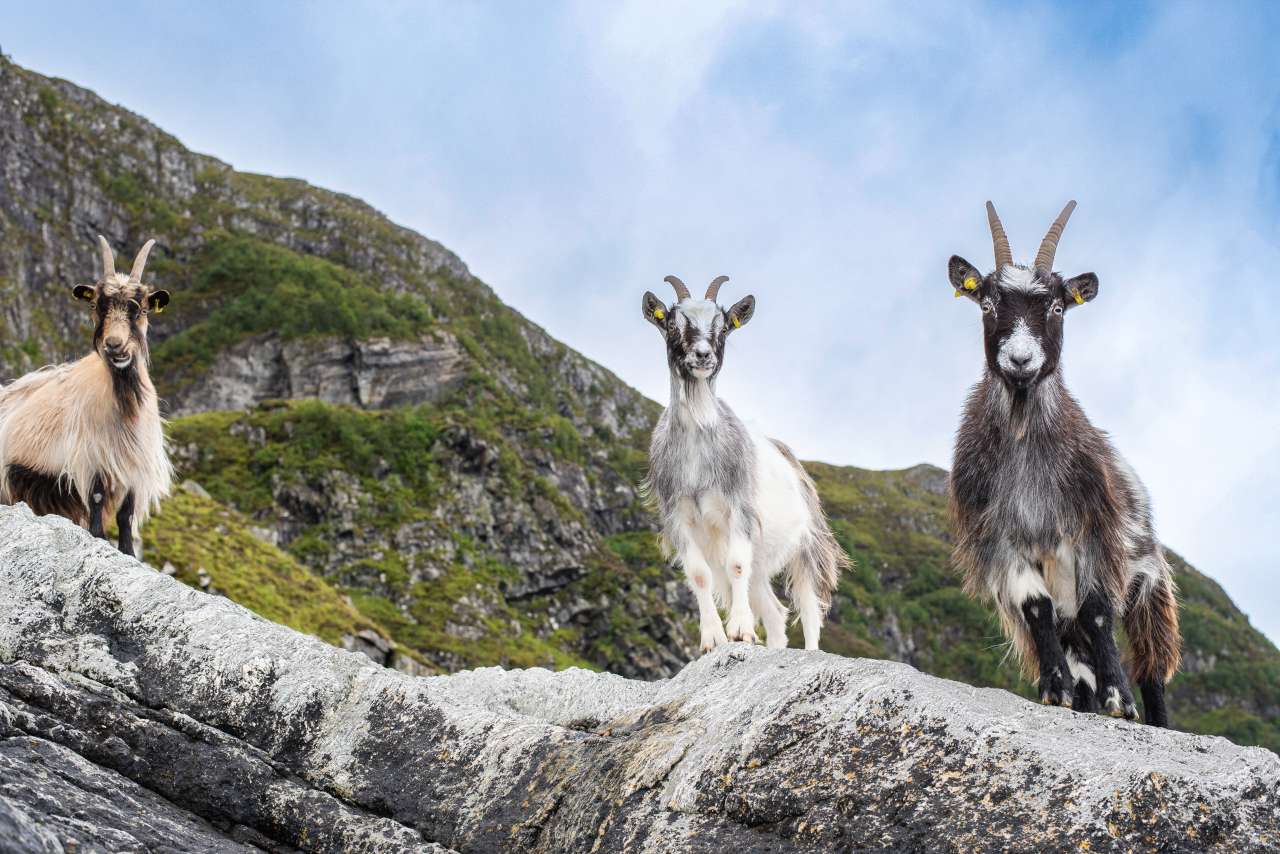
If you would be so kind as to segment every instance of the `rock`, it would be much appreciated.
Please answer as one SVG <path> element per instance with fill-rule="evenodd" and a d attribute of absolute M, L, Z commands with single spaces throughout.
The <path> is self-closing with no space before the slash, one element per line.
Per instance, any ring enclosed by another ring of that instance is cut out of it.
<path fill-rule="evenodd" d="M 429 336 L 407 342 L 375 337 L 365 341 L 347 341 L 334 338 L 308 339 L 283 342 L 275 333 L 251 337 L 222 351 L 202 382 L 178 389 L 169 402 L 175 416 L 201 411 L 242 409 L 273 398 L 313 397 L 330 402 L 378 409 L 438 400 L 464 377 L 466 364 L 457 342 L 445 333 L 439 333 L 439 341 Z"/>
<path fill-rule="evenodd" d="M 205 499 L 212 499 L 207 490 L 196 481 L 189 479 L 184 479 L 179 483 L 179 488 L 192 495 Z"/>
<path fill-rule="evenodd" d="M 326 851 L 443 851 L 946 850 L 993 851 L 1011 848 L 1263 851 L 1280 846 L 1280 759 L 1266 750 L 1036 705 L 999 690 L 977 689 L 923 675 L 902 664 L 733 644 L 702 658 L 669 680 L 648 683 L 574 669 L 562 672 L 484 670 L 415 679 L 256 617 L 242 608 L 155 573 L 58 517 L 35 518 L 25 507 L 2 507 L 0 519 L 0 761 L 12 762 L 0 785 L 0 829 L 12 829 L 30 850 L 51 850 L 53 837 L 91 849 L 245 850 L 248 846 Z"/>
<path fill-rule="evenodd" d="M 387 665 L 391 659 L 392 647 L 388 640 L 370 629 L 363 629 L 352 635 L 343 635 L 342 640 L 342 648 L 362 654 L 379 665 Z"/>

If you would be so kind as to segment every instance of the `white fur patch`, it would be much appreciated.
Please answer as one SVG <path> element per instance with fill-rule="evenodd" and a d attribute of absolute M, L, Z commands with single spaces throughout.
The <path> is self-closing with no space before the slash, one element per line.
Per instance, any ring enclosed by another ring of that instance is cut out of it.
<path fill-rule="evenodd" d="M 694 327 L 704 333 L 709 334 L 719 328 L 719 324 L 723 322 L 723 315 L 716 303 L 710 300 L 694 300 L 690 299 L 679 303 L 679 310 Z"/>
<path fill-rule="evenodd" d="M 1037 293 L 1044 292 L 1044 287 L 1035 280 L 1034 273 L 1030 268 L 1013 265 L 1009 265 L 1002 268 L 1000 275 L 999 284 L 1002 288 L 1030 293 Z"/>
<path fill-rule="evenodd" d="M 1074 682 L 1082 682 L 1089 686 L 1095 693 L 1097 689 L 1096 678 L 1093 670 L 1090 666 L 1079 661 L 1072 650 L 1068 649 L 1066 652 L 1066 658 Z"/>
<path fill-rule="evenodd" d="M 1004 600 L 1014 607 L 1019 608 L 1028 600 L 1039 597 L 1049 598 L 1049 594 L 1040 574 L 1026 564 L 1022 564 L 1011 571 L 1005 579 Z"/>
<path fill-rule="evenodd" d="M 998 363 L 1003 370 L 1014 372 L 1033 372 L 1039 370 L 1043 365 L 1045 357 L 1040 341 L 1033 335 L 1029 326 L 1022 318 L 1015 323 L 1013 331 L 1000 346 Z M 1020 360 L 1022 364 L 1015 364 L 1015 359 Z"/>

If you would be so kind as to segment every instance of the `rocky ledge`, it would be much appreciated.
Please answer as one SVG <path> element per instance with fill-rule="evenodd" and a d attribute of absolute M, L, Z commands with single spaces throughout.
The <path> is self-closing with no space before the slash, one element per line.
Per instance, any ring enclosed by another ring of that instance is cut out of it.
<path fill-rule="evenodd" d="M 22 506 L 0 508 L 0 851 L 563 851 L 1006 850 L 1267 850 L 1280 846 L 1280 759 L 1265 750 L 1031 704 L 1007 693 L 930 678 L 902 664 L 733 645 L 704 657 L 670 680 L 646 683 L 598 673 L 480 670 L 446 677 L 412 678 L 266 621 L 222 598 L 200 593 L 117 553 L 61 519 L 34 517 Z"/>

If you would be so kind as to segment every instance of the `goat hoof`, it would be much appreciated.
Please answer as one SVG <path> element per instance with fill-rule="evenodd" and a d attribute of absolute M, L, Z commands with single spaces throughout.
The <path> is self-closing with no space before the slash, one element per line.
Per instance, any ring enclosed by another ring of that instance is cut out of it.
<path fill-rule="evenodd" d="M 738 642 L 746 642 L 754 644 L 758 642 L 754 629 L 754 619 L 749 616 L 730 616 L 727 628 L 727 635 L 730 640 Z"/>
<path fill-rule="evenodd" d="M 1040 700 L 1042 704 L 1070 708 L 1073 704 L 1073 687 L 1063 675 L 1068 672 L 1066 666 L 1055 668 L 1048 676 L 1042 675 L 1040 682 Z"/>
<path fill-rule="evenodd" d="M 1128 691 L 1121 687 L 1113 686 L 1106 686 L 1099 693 L 1104 699 L 1102 705 L 1102 713 L 1115 718 L 1122 718 L 1134 721 L 1138 720 L 1138 715 L 1136 705 Z"/>
<path fill-rule="evenodd" d="M 703 654 L 710 652 L 718 646 L 724 645 L 729 642 L 727 637 L 722 627 L 717 624 L 714 630 L 702 630 L 700 649 Z"/>

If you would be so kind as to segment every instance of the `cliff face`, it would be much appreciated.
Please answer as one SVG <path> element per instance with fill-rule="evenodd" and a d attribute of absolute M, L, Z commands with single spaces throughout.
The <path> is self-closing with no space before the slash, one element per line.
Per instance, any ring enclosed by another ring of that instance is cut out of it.
<path fill-rule="evenodd" d="M 732 645 L 687 667 L 669 681 L 648 683 L 578 670 L 479 671 L 421 679 L 410 678 L 256 617 L 225 599 L 193 591 L 116 552 L 60 518 L 36 518 L 21 507 L 0 512 L 0 723 L 0 851 L 185 850 L 431 851 L 956 850 L 1269 850 L 1280 844 L 1280 759 L 1264 750 L 1031 704 L 1000 690 L 974 688 L 923 675 L 903 664 Z"/>
<path fill-rule="evenodd" d="M 446 672 L 474 666 L 589 666 L 649 679 L 673 675 L 694 655 L 693 607 L 678 573 L 662 564 L 636 486 L 644 472 L 644 444 L 659 407 L 505 306 L 440 244 L 395 225 L 362 202 L 297 181 L 241 173 L 213 158 L 190 152 L 161 128 L 70 83 L 47 78 L 0 60 L 0 344 L 0 381 L 50 361 L 81 355 L 89 345 L 90 325 L 67 287 L 94 274 L 96 232 L 129 256 L 148 236 L 160 239 L 148 273 L 174 292 L 173 306 L 153 324 L 155 374 L 169 407 L 174 458 L 187 483 L 143 534 L 147 560 L 192 586 L 231 597 L 260 613 L 409 672 Z M 1025 692 L 1004 654 L 993 614 L 963 595 L 949 569 L 943 471 L 927 466 L 892 473 L 810 464 L 838 537 L 857 565 L 841 582 L 823 647 L 840 654 L 898 659 L 933 674 Z M 1175 559 L 1183 599 L 1187 665 L 1171 686 L 1174 725 L 1280 748 L 1280 655 L 1212 580 Z"/>

